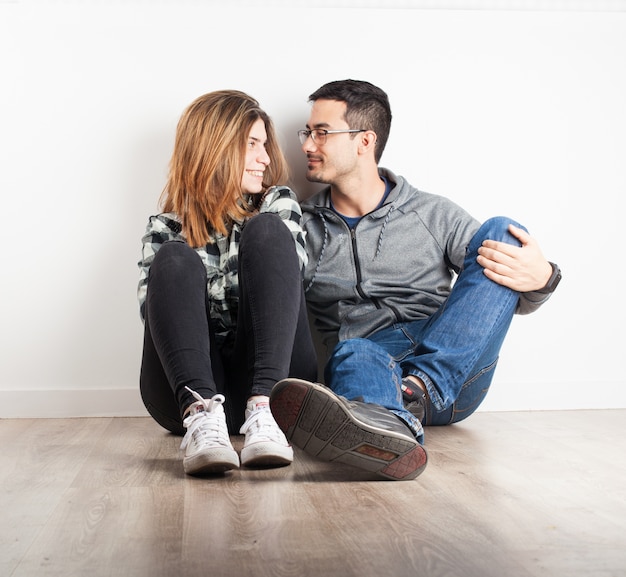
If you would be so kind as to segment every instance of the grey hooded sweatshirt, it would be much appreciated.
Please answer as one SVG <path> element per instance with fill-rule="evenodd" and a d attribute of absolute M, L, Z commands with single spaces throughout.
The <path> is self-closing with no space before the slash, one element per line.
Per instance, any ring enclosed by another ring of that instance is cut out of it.
<path fill-rule="evenodd" d="M 427 318 L 435 312 L 450 293 L 454 277 L 462 270 L 466 247 L 481 224 L 464 210 L 446 198 L 420 191 L 387 169 L 379 168 L 380 174 L 389 180 L 393 187 L 383 205 L 363 217 L 353 230 L 331 208 L 329 187 L 302 202 L 302 227 L 306 234 L 308 261 L 304 274 L 304 284 L 308 306 L 328 353 L 339 340 L 368 336 L 395 323 Z M 545 294 L 522 293 L 517 313 L 530 313 L 548 298 Z"/>

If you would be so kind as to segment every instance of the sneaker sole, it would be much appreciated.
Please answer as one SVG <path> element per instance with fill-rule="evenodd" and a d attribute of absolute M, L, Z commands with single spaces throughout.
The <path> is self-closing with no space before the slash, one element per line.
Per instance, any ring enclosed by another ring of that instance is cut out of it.
<path fill-rule="evenodd" d="M 257 468 L 267 467 L 280 467 L 290 465 L 293 460 L 293 449 L 289 446 L 283 446 L 270 441 L 266 442 L 259 442 L 242 449 L 241 456 L 241 466 Z"/>
<path fill-rule="evenodd" d="M 325 386 L 297 379 L 285 379 L 274 386 L 270 399 L 271 410 L 277 423 L 290 442 L 312 456 L 322 460 L 339 462 L 372 472 L 383 478 L 391 480 L 410 480 L 422 473 L 427 464 L 427 454 L 425 449 L 415 438 L 371 425 L 356 418 L 342 401 Z"/>
<path fill-rule="evenodd" d="M 201 452 L 183 459 L 183 465 L 185 473 L 189 475 L 212 474 L 219 474 L 239 467 L 239 458 L 236 452 L 225 449 L 216 449 L 214 450 Z"/>

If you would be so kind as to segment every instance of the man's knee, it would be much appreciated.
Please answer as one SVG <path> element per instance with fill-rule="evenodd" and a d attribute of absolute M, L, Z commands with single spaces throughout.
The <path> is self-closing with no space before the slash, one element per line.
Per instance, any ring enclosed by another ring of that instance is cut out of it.
<path fill-rule="evenodd" d="M 520 246 L 519 240 L 513 236 L 509 230 L 509 225 L 513 224 L 514 226 L 526 230 L 526 228 L 512 219 L 503 216 L 491 217 L 483 223 L 473 238 L 473 244 L 481 245 L 484 240 L 493 240 L 503 242 L 514 245 Z"/>
<path fill-rule="evenodd" d="M 392 357 L 379 345 L 366 338 L 352 338 L 340 342 L 336 345 L 326 366 L 325 371 L 325 378 L 326 382 L 332 382 L 332 375 L 342 372 L 353 372 L 355 371 L 360 373 L 378 369 L 388 369 L 395 364 Z"/>
<path fill-rule="evenodd" d="M 332 356 L 338 359 L 345 359 L 356 354 L 362 354 L 371 355 L 384 353 L 384 349 L 377 344 L 366 338 L 351 338 L 339 342 L 334 349 Z"/>

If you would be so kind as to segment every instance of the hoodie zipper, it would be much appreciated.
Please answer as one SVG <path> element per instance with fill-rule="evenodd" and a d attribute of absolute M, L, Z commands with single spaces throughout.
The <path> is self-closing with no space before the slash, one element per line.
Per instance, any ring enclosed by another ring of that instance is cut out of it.
<path fill-rule="evenodd" d="M 400 322 L 401 318 L 397 309 L 388 305 L 385 306 L 381 305 L 378 299 L 374 297 L 368 297 L 362 289 L 362 273 L 359 258 L 358 248 L 356 240 L 356 230 L 348 226 L 346 222 L 335 213 L 329 209 L 327 209 L 333 216 L 338 218 L 339 222 L 348 229 L 350 235 L 352 255 L 356 273 L 356 290 L 363 301 L 370 301 L 378 310 L 387 309 L 392 313 L 397 322 Z M 320 213 L 320 216 L 323 220 L 323 216 Z"/>
<path fill-rule="evenodd" d="M 362 282 L 362 276 L 359 258 L 358 257 L 358 250 L 356 240 L 356 234 L 355 229 L 351 228 L 350 231 L 351 243 L 356 272 L 356 289 L 361 298 L 365 300 L 368 298 L 363 291 L 361 286 Z M 373 299 L 372 299 L 376 307 L 380 308 L 379 304 Z"/>
<path fill-rule="evenodd" d="M 356 272 L 356 281 L 357 279 L 356 289 L 361 298 L 365 301 L 370 300 L 378 310 L 385 309 L 391 311 L 397 323 L 402 321 L 398 310 L 388 304 L 384 306 L 380 304 L 379 300 L 374 297 L 368 297 L 364 292 L 361 286 L 362 282 L 362 273 L 358 256 L 358 249 L 356 239 L 356 233 L 355 229 L 350 229 L 351 244 Z"/>

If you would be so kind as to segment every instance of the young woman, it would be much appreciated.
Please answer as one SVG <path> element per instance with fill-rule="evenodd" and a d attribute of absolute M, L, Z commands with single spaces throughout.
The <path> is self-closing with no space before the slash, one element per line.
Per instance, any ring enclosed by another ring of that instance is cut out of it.
<path fill-rule="evenodd" d="M 186 474 L 215 473 L 239 467 L 240 460 L 229 439 L 229 431 L 246 435 L 240 459 L 243 466 L 284 466 L 293 461 L 293 451 L 270 413 L 268 397 L 274 383 L 290 375 L 315 380 L 317 369 L 315 351 L 308 325 L 301 276 L 307 258 L 300 223 L 301 213 L 295 194 L 285 186 L 287 166 L 270 119 L 253 98 L 239 91 L 226 90 L 208 93 L 193 101 L 179 120 L 167 183 L 162 196 L 162 213 L 150 218 L 144 238 L 138 296 L 145 328 L 140 383 L 142 399 L 151 416 L 163 427 L 182 436 L 183 464 Z"/>

